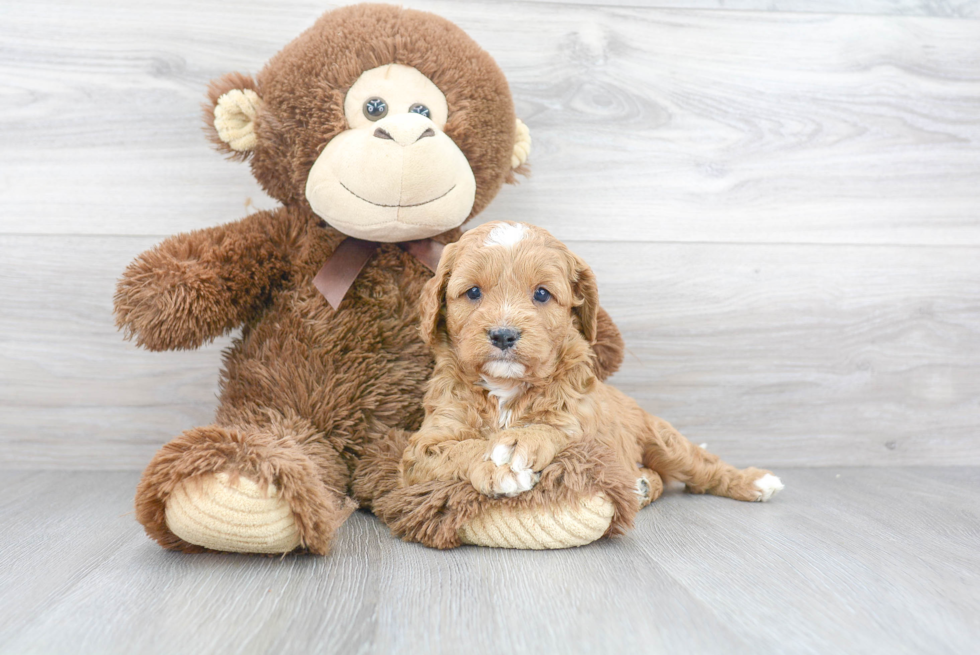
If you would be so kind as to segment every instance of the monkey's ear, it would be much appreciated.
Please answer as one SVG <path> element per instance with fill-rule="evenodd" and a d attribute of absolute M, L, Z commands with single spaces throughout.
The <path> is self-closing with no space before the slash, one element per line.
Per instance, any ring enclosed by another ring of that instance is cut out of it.
<path fill-rule="evenodd" d="M 424 287 L 420 300 L 420 331 L 423 342 L 431 347 L 435 344 L 439 331 L 445 299 L 446 289 L 456 257 L 457 243 L 450 243 L 444 248 L 434 277 L 429 280 Z"/>
<path fill-rule="evenodd" d="M 516 170 L 524 165 L 530 153 L 531 147 L 531 138 L 529 129 L 520 119 L 516 119 L 516 137 L 511 160 L 511 168 Z"/>
<path fill-rule="evenodd" d="M 204 106 L 206 129 L 210 140 L 221 151 L 242 159 L 247 158 L 250 152 L 255 149 L 257 142 L 255 123 L 262 106 L 256 82 L 250 76 L 238 73 L 231 73 L 211 82 L 208 89 L 208 102 Z"/>

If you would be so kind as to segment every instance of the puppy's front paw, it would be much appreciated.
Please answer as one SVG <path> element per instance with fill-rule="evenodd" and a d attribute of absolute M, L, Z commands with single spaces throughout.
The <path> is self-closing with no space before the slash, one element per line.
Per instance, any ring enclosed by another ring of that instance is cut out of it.
<path fill-rule="evenodd" d="M 535 486 L 540 478 L 540 473 L 534 471 L 528 463 L 527 457 L 519 451 L 517 447 L 498 444 L 491 453 L 491 462 L 495 464 L 500 475 L 501 485 L 504 487 L 500 493 L 510 496 L 529 490 Z M 515 483 L 517 485 L 515 489 L 511 490 Z"/>
<path fill-rule="evenodd" d="M 484 462 L 474 468 L 471 474 L 471 482 L 478 491 L 489 496 L 506 496 L 511 497 L 530 490 L 535 486 L 540 478 L 540 473 L 536 473 L 521 460 L 515 460 L 513 447 L 498 445 L 492 452 L 490 461 Z"/>
<path fill-rule="evenodd" d="M 499 466 L 509 466 L 514 473 L 527 469 L 540 472 L 553 461 L 562 445 L 555 440 L 547 428 L 541 429 L 535 426 L 500 431 L 491 441 L 487 456 Z"/>

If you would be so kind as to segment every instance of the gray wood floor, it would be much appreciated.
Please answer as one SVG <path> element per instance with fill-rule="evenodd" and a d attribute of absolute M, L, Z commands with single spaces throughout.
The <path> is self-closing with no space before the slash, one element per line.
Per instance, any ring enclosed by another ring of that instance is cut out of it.
<path fill-rule="evenodd" d="M 623 538 L 573 550 L 546 552 L 504 551 L 469 547 L 441 552 L 395 540 L 374 517 L 359 512 L 342 529 L 333 554 L 325 558 L 293 556 L 282 559 L 225 555 L 188 556 L 163 551 L 145 537 L 129 511 L 137 474 L 129 472 L 5 472 L 0 484 L 0 653 L 246 653 L 269 652 L 362 653 L 749 653 L 753 655 L 807 653 L 977 653 L 980 633 L 980 468 L 892 468 L 780 469 L 788 488 L 770 504 L 750 504 L 672 492 L 640 513 L 635 531 Z"/>

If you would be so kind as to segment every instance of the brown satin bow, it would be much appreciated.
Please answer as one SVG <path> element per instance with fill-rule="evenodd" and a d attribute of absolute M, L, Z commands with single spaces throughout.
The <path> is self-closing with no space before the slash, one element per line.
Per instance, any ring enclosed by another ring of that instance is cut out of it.
<path fill-rule="evenodd" d="M 327 260 L 313 279 L 313 283 L 335 311 L 363 268 L 382 243 L 347 237 Z M 414 240 L 396 244 L 432 271 L 436 270 L 443 250 L 445 246 L 431 239 Z"/>

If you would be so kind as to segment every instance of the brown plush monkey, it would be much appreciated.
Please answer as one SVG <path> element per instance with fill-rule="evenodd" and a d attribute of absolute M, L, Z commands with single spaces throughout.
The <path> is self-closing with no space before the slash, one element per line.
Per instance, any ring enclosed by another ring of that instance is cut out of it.
<path fill-rule="evenodd" d="M 212 142 L 234 158 L 249 161 L 257 181 L 283 206 L 224 225 L 175 236 L 139 256 L 124 273 L 115 296 L 116 323 L 139 345 L 152 350 L 195 348 L 239 327 L 243 330 L 223 359 L 220 404 L 213 424 L 188 430 L 160 449 L 144 472 L 136 497 L 137 518 L 163 547 L 192 552 L 207 550 L 278 553 L 300 549 L 325 554 L 336 529 L 357 505 L 371 509 L 396 487 L 397 464 L 409 432 L 419 427 L 423 414 L 421 399 L 433 362 L 418 333 L 418 300 L 443 245 L 460 237 L 459 226 L 486 206 L 505 182 L 522 170 L 531 142 L 526 128 L 515 117 L 507 82 L 495 62 L 456 26 L 436 16 L 386 5 L 355 5 L 330 12 L 276 55 L 255 78 L 233 73 L 212 83 L 206 114 Z M 380 514 L 403 533 L 440 532 L 439 546 L 456 545 L 470 523 L 497 516 L 500 510 L 489 498 L 447 507 L 444 490 L 433 485 L 405 491 Z M 609 529 L 612 516 L 608 499 L 628 492 L 601 476 L 603 453 L 593 453 L 594 479 L 570 480 L 528 500 L 511 518 L 535 521 L 543 515 L 609 514 L 570 541 L 585 544 Z M 603 377 L 619 367 L 623 345 L 614 324 L 603 314 L 597 348 Z"/>

